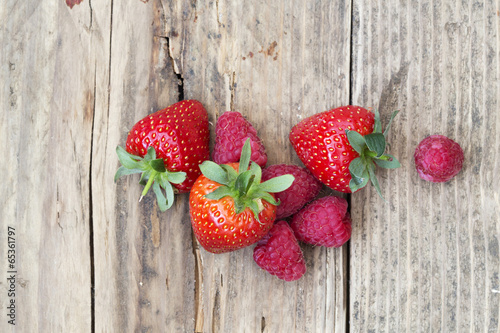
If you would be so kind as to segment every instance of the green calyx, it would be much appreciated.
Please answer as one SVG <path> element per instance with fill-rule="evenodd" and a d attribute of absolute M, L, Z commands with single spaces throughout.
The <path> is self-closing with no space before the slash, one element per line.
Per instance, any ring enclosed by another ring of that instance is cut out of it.
<path fill-rule="evenodd" d="M 263 210 L 262 199 L 276 206 L 280 204 L 270 193 L 282 192 L 291 186 L 294 180 L 292 175 L 284 175 L 273 178 L 261 183 L 262 170 L 258 164 L 250 161 L 251 153 L 250 140 L 247 139 L 242 149 L 238 170 L 233 169 L 230 165 L 219 165 L 211 161 L 205 161 L 200 165 L 200 169 L 204 176 L 222 185 L 212 192 L 205 195 L 206 198 L 212 200 L 219 200 L 225 197 L 230 197 L 234 200 L 235 211 L 236 215 L 242 212 L 249 207 L 254 214 L 256 220 L 260 222 L 258 215 Z"/>
<path fill-rule="evenodd" d="M 148 148 L 147 153 L 143 158 L 129 153 L 119 145 L 116 150 L 119 160 L 122 165 L 117 171 L 114 178 L 115 182 L 122 176 L 138 173 L 141 173 L 140 184 L 145 186 L 139 201 L 145 196 L 151 187 L 157 198 L 158 205 L 161 211 L 165 211 L 173 205 L 174 199 L 174 189 L 172 184 L 179 184 L 185 181 L 186 177 L 186 172 L 170 172 L 165 167 L 164 160 L 160 158 L 156 159 L 156 150 L 152 147 Z"/>
<path fill-rule="evenodd" d="M 384 132 L 382 130 L 379 111 L 375 109 L 375 120 L 373 133 L 363 136 L 357 132 L 345 130 L 349 142 L 353 148 L 360 156 L 352 161 L 349 166 L 349 170 L 352 178 L 349 184 L 350 189 L 353 193 L 367 185 L 370 180 L 380 197 L 385 200 L 382 195 L 378 181 L 375 175 L 375 167 L 378 166 L 383 168 L 392 169 L 400 167 L 399 161 L 392 155 L 384 153 L 387 145 L 386 140 L 388 131 L 393 120 L 399 111 L 394 111 Z"/>

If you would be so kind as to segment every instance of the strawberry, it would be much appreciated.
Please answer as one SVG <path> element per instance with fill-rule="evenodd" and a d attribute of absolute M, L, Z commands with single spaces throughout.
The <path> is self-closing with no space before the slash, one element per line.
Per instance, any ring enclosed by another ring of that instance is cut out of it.
<path fill-rule="evenodd" d="M 350 216 L 347 211 L 348 205 L 347 201 L 342 198 L 334 196 L 326 196 L 312 202 L 293 216 L 291 226 L 298 240 L 310 244 L 328 247 L 340 247 L 350 238 L 352 229 Z"/>
<path fill-rule="evenodd" d="M 207 112 L 200 102 L 193 100 L 181 101 L 147 116 L 135 124 L 129 132 L 126 142 L 126 150 L 119 146 L 116 151 L 122 165 L 118 170 L 115 176 L 115 181 L 122 176 L 135 173 L 141 173 L 140 183 L 145 185 L 141 198 L 147 193 L 151 186 L 157 198 L 160 210 L 164 211 L 172 206 L 174 199 L 174 188 L 179 192 L 188 192 L 197 178 L 201 173 L 198 165 L 209 158 L 209 133 Z M 161 189 L 165 189 L 166 199 Z"/>
<path fill-rule="evenodd" d="M 442 182 L 447 182 L 460 172 L 462 168 L 464 160 L 464 154 L 462 149 L 458 143 L 442 135 L 431 135 L 421 141 L 417 147 L 414 154 L 415 166 L 420 177 L 425 180 L 437 183 Z"/>
<path fill-rule="evenodd" d="M 281 175 L 288 174 L 293 175 L 295 179 L 293 183 L 289 188 L 282 192 L 275 193 L 275 198 L 281 202 L 277 209 L 276 219 L 281 219 L 292 215 L 302 208 L 306 204 L 315 198 L 320 192 L 322 185 L 311 173 L 308 169 L 295 165 L 280 164 L 278 165 L 272 165 L 265 168 L 262 173 L 262 180 L 264 181 Z"/>
<path fill-rule="evenodd" d="M 262 239 L 258 241 L 257 245 L 254 249 L 253 257 L 258 266 L 281 279 L 287 281 L 294 281 L 299 279 L 304 275 L 306 268 L 304 257 L 302 251 L 292 230 L 286 221 L 278 221 L 266 235 Z"/>
<path fill-rule="evenodd" d="M 205 161 L 200 166 L 202 174 L 195 182 L 190 192 L 189 203 L 190 216 L 194 234 L 203 248 L 212 253 L 220 253 L 232 251 L 251 245 L 263 237 L 271 228 L 275 219 L 277 202 L 271 193 L 281 192 L 290 186 L 294 179 L 292 175 L 284 175 L 261 183 L 261 175 L 262 171 L 259 165 L 253 161 L 250 165 L 251 147 L 248 138 L 243 147 L 239 164 L 233 163 L 219 165 L 211 161 Z"/>
<path fill-rule="evenodd" d="M 290 141 L 300 159 L 316 178 L 334 190 L 348 193 L 355 192 L 367 185 L 369 179 L 375 187 L 379 195 L 382 196 L 374 171 L 376 165 L 386 168 L 396 168 L 401 165 L 393 155 L 385 154 L 386 142 L 386 135 L 390 124 L 398 111 L 393 113 L 387 128 L 383 134 L 378 111 L 373 113 L 364 108 L 356 106 L 345 106 L 320 113 L 305 119 L 293 127 L 289 136 Z"/>
<path fill-rule="evenodd" d="M 267 162 L 267 156 L 263 145 L 255 129 L 239 112 L 233 111 L 227 111 L 218 118 L 216 125 L 216 133 L 215 144 L 213 154 L 213 161 L 219 164 L 235 162 L 239 161 L 243 145 L 247 139 L 250 139 L 252 153 L 251 160 L 257 163 L 259 166 L 264 167 Z"/>

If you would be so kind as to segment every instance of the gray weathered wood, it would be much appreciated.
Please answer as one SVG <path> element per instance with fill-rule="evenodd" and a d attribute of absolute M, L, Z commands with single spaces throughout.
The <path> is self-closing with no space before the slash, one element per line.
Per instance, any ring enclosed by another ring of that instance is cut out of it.
<path fill-rule="evenodd" d="M 6 0 L 0 3 L 0 79 L 0 145 L 2 185 L 0 193 L 0 258 L 1 310 L 0 331 L 39 332 L 68 332 L 91 331 L 91 288 L 89 234 L 91 220 L 89 184 L 96 56 L 92 37 L 93 23 L 89 4 L 70 10 L 63 1 L 26 1 L 22 2 Z M 11 298 L 7 295 L 7 249 L 7 226 L 15 227 L 16 251 L 16 288 L 15 292 L 16 312 L 15 326 L 8 323 L 6 307 Z"/>
<path fill-rule="evenodd" d="M 0 1 L 0 150 L 0 173 L 4 178 L 0 199 L 0 306 L 2 313 L 0 331 L 45 332 L 264 332 L 422 332 L 499 332 L 500 304 L 500 199 L 499 186 L 500 116 L 498 111 L 500 94 L 499 11 L 496 1 L 368 1 L 267 1 L 71 0 L 14 2 Z M 387 203 L 381 201 L 371 186 L 352 196 L 353 235 L 349 246 L 337 250 L 303 246 L 308 271 L 300 281 L 286 284 L 259 269 L 252 260 L 252 247 L 224 255 L 209 255 L 192 237 L 186 194 L 180 194 L 172 210 L 161 214 L 150 194 L 139 204 L 138 177 L 131 176 L 112 182 L 118 163 L 114 148 L 124 144 L 128 129 L 142 117 L 177 101 L 181 97 L 202 100 L 213 125 L 224 110 L 238 110 L 256 127 L 267 148 L 270 163 L 300 163 L 287 140 L 291 126 L 310 115 L 348 102 L 379 108 L 385 120 L 394 109 L 401 109 L 390 133 L 391 150 L 403 163 L 402 169 L 377 172 Z M 461 143 L 466 155 L 464 170 L 448 184 L 431 184 L 420 179 L 413 168 L 413 151 L 420 140 L 434 132 L 446 135 Z M 16 327 L 7 322 L 7 226 L 16 229 Z"/>
<path fill-rule="evenodd" d="M 128 130 L 142 117 L 177 101 L 179 96 L 178 82 L 169 53 L 168 39 L 162 34 L 163 9 L 158 2 L 116 1 L 112 3 L 112 22 L 107 22 L 111 29 L 109 50 L 105 57 L 112 60 L 103 69 L 103 86 L 97 86 L 102 93 L 96 101 L 92 182 L 93 186 L 95 289 L 95 327 L 98 332 L 130 331 L 172 332 L 193 331 L 194 293 L 194 259 L 191 244 L 191 229 L 187 211 L 187 194 L 181 195 L 170 211 L 162 213 L 157 209 L 154 196 L 149 195 L 139 204 L 138 200 L 141 192 L 137 177 L 125 177 L 116 183 L 112 181 L 118 165 L 115 149 L 117 145 L 124 146 Z"/>
<path fill-rule="evenodd" d="M 391 151 L 403 162 L 400 170 L 379 172 L 380 182 L 388 202 L 384 205 L 372 187 L 352 196 L 353 233 L 351 242 L 350 299 L 351 332 L 423 332 L 434 331 L 457 332 L 499 332 L 499 237 L 500 221 L 498 179 L 500 149 L 499 84 L 498 4 L 494 2 L 418 1 L 405 2 L 397 1 L 374 2 L 354 1 L 353 22 L 353 103 L 380 108 L 383 118 L 387 118 L 394 109 L 402 110 L 390 133 Z M 414 169 L 413 152 L 419 141 L 431 134 L 443 134 L 459 142 L 464 150 L 466 159 L 463 171 L 447 184 L 435 184 L 421 180 Z"/>

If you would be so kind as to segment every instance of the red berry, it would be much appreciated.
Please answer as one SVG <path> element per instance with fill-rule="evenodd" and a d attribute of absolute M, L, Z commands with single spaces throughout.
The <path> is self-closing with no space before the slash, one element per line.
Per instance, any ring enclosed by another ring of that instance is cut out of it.
<path fill-rule="evenodd" d="M 251 156 L 251 160 L 257 163 L 259 166 L 264 167 L 267 162 L 267 156 L 263 145 L 255 129 L 239 112 L 233 111 L 227 111 L 218 118 L 216 126 L 216 135 L 213 156 L 213 160 L 218 164 L 222 164 L 238 162 L 240 158 L 242 148 L 247 138 L 249 138 L 252 152 Z"/>
<path fill-rule="evenodd" d="M 250 161 L 251 152 L 249 139 L 247 139 L 242 149 L 242 155 L 239 163 L 231 163 L 220 166 L 211 161 L 206 161 L 200 165 L 202 174 L 195 182 L 190 193 L 189 209 L 193 231 L 197 239 L 206 250 L 213 253 L 220 253 L 232 251 L 251 245 L 266 235 L 273 226 L 276 215 L 276 205 L 278 205 L 273 193 L 282 192 L 292 185 L 295 178 L 291 175 L 284 175 L 265 182 L 261 182 L 262 171 L 258 164 Z"/>
<path fill-rule="evenodd" d="M 421 141 L 417 147 L 414 154 L 415 166 L 420 177 L 425 180 L 437 183 L 448 181 L 456 175 L 462 168 L 464 160 L 464 156 L 463 151 L 459 144 L 443 135 L 431 135 Z"/>
<path fill-rule="evenodd" d="M 283 221 L 278 221 L 269 232 L 269 233 L 260 240 L 254 250 L 253 257 L 258 266 L 281 279 L 287 281 L 293 281 L 297 280 L 303 276 L 306 270 L 305 260 L 302 251 L 294 234 L 287 222 Z"/>
<path fill-rule="evenodd" d="M 262 210 L 259 214 L 259 220 L 256 219 L 254 214 L 249 207 L 240 213 L 236 213 L 234 199 L 227 196 L 217 200 L 211 200 L 205 196 L 222 186 L 220 183 L 211 180 L 202 174 L 195 182 L 191 190 L 189 200 L 190 215 L 193 231 L 199 242 L 206 251 L 213 253 L 219 253 L 230 252 L 253 244 L 269 232 L 275 220 L 276 207 L 266 201 L 262 200 Z M 237 171 L 239 165 L 236 163 L 227 164 Z"/>
<path fill-rule="evenodd" d="M 141 173 L 140 183 L 145 185 L 141 198 L 152 188 L 156 196 L 160 210 L 165 211 L 172 206 L 175 192 L 188 192 L 201 172 L 198 165 L 209 159 L 209 140 L 208 115 L 201 102 L 194 100 L 181 101 L 147 116 L 136 123 L 129 132 L 126 143 L 126 150 L 119 146 L 115 149 L 122 165 L 115 174 L 115 182 L 119 177 L 136 173 Z"/>
<path fill-rule="evenodd" d="M 349 168 L 349 163 L 360 155 L 352 148 L 345 133 L 345 129 L 356 131 L 362 135 L 372 133 L 374 125 L 374 114 L 366 109 L 358 106 L 345 106 L 317 114 L 305 119 L 293 127 L 289 136 L 290 141 L 300 159 L 313 175 L 329 187 L 337 191 L 350 193 L 349 183 L 351 179 Z"/>
<path fill-rule="evenodd" d="M 280 219 L 285 218 L 294 214 L 306 204 L 315 198 L 320 192 L 322 185 L 311 173 L 308 169 L 295 165 L 278 164 L 280 165 L 271 165 L 264 169 L 262 173 L 262 181 L 265 181 L 275 177 L 287 174 L 294 175 L 295 179 L 291 187 L 282 192 L 275 193 L 275 198 L 280 200 L 280 205 L 277 206 L 277 212 L 276 219 Z"/>
<path fill-rule="evenodd" d="M 327 196 L 314 201 L 297 213 L 292 219 L 291 226 L 298 240 L 310 244 L 329 247 L 340 247 L 350 238 L 352 229 L 350 216 L 347 211 L 348 205 L 347 201 L 342 198 L 334 196 Z"/>
<path fill-rule="evenodd" d="M 168 171 L 177 172 L 181 171 L 186 173 L 186 178 L 181 184 L 172 184 L 181 192 L 188 192 L 195 181 L 201 173 L 198 166 L 204 161 L 209 159 L 209 139 L 208 116 L 206 110 L 200 102 L 195 100 L 184 100 L 149 115 L 136 123 L 129 132 L 126 143 L 126 151 L 132 154 L 143 158 L 149 146 L 154 148 L 158 158 L 162 158 Z"/>

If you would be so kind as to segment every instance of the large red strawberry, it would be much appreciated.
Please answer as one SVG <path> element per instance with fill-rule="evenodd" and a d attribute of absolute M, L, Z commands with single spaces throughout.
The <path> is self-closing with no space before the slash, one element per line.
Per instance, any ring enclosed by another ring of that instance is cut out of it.
<path fill-rule="evenodd" d="M 243 146 L 240 162 L 219 165 L 211 161 L 205 161 L 200 167 L 203 174 L 198 178 L 191 189 L 189 201 L 190 215 L 193 230 L 197 239 L 204 249 L 213 253 L 220 253 L 232 251 L 251 245 L 261 239 L 271 228 L 275 219 L 277 202 L 271 193 L 281 192 L 292 184 L 294 177 L 290 175 L 284 175 L 261 183 L 261 167 L 253 161 L 249 168 L 251 151 L 249 138 Z"/>
<path fill-rule="evenodd" d="M 159 208 L 163 211 L 167 209 L 174 203 L 174 186 L 178 192 L 188 192 L 197 178 L 201 173 L 199 166 L 202 162 L 209 159 L 209 133 L 207 112 L 201 103 L 195 100 L 181 101 L 147 116 L 135 124 L 129 132 L 126 142 L 126 150 L 121 147 L 117 147 L 117 154 L 122 165 L 118 170 L 115 176 L 115 181 L 121 176 L 136 173 L 141 173 L 141 184 L 145 185 L 142 195 L 143 197 L 152 185 L 158 200 Z M 166 199 L 161 189 L 165 189 Z"/>
<path fill-rule="evenodd" d="M 320 113 L 305 119 L 293 127 L 289 136 L 290 141 L 300 159 L 315 177 L 334 190 L 349 193 L 354 192 L 365 186 L 370 179 L 380 195 L 381 195 L 377 180 L 374 173 L 375 165 L 386 168 L 396 168 L 401 165 L 393 155 L 385 154 L 387 127 L 383 134 L 378 112 L 373 113 L 367 109 L 357 106 L 345 106 Z M 392 114 L 391 123 L 397 111 Z"/>

